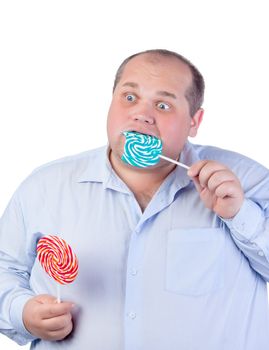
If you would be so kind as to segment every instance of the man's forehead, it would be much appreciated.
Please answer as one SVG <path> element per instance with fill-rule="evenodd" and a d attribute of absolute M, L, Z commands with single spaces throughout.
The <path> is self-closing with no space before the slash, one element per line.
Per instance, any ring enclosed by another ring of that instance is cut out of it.
<path fill-rule="evenodd" d="M 156 90 L 156 94 L 160 96 L 167 97 L 169 97 L 175 99 L 177 98 L 176 94 L 165 90 Z M 126 81 L 128 82 L 124 82 L 122 85 L 123 89 L 125 87 L 131 87 L 131 88 L 139 90 L 140 87 L 138 83 L 130 81 Z"/>
<path fill-rule="evenodd" d="M 174 57 L 165 57 L 158 55 L 154 55 L 146 53 L 137 56 L 133 58 L 128 62 L 124 68 L 119 82 L 119 86 L 123 87 L 128 85 L 130 87 L 137 88 L 137 82 L 138 84 L 141 76 L 152 78 L 151 77 L 159 79 L 165 79 L 171 83 L 176 87 L 183 86 L 186 88 L 190 85 L 192 81 L 192 77 L 191 72 L 189 68 L 185 63 Z"/>
<path fill-rule="evenodd" d="M 192 75 L 190 69 L 187 64 L 183 62 L 179 59 L 175 57 L 171 56 L 165 56 L 158 54 L 147 53 L 143 53 L 131 59 L 126 65 L 123 70 L 122 75 L 128 75 L 136 70 L 140 71 L 139 70 L 147 67 L 152 69 L 163 74 L 167 71 L 173 70 L 175 74 L 179 73 L 178 74 L 183 77 L 184 76 L 186 80 L 190 82 L 192 79 Z"/>

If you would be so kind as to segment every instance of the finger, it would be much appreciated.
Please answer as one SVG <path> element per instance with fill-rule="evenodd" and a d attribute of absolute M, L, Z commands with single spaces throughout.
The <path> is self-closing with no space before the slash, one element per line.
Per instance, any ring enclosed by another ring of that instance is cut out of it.
<path fill-rule="evenodd" d="M 192 179 L 197 191 L 199 192 L 197 193 L 201 193 L 201 192 L 203 189 L 203 187 L 201 186 L 197 177 L 195 177 Z"/>
<path fill-rule="evenodd" d="M 215 192 L 217 197 L 222 198 L 228 197 L 232 198 L 236 198 L 237 197 L 238 189 L 238 185 L 233 181 L 227 181 L 221 184 L 217 187 Z"/>
<path fill-rule="evenodd" d="M 213 175 L 216 172 L 225 170 L 227 169 L 223 166 L 217 163 L 209 163 L 211 164 L 206 164 L 201 170 L 198 176 L 199 181 L 202 187 L 207 187 L 210 179 Z"/>
<path fill-rule="evenodd" d="M 207 208 L 212 209 L 213 209 L 214 206 L 216 201 L 216 196 L 211 193 L 208 189 L 209 188 L 203 188 L 201 192 L 200 193 L 200 197 L 201 199 L 204 203 Z"/>
<path fill-rule="evenodd" d="M 60 330 L 68 326 L 70 322 L 71 324 L 72 322 L 72 317 L 71 313 L 69 313 L 67 314 L 52 318 L 43 320 L 42 322 L 42 326 L 48 331 L 55 331 Z"/>
<path fill-rule="evenodd" d="M 42 304 L 41 307 L 40 311 L 40 315 L 42 319 L 48 319 L 52 318 L 66 314 L 70 312 L 74 305 L 73 303 L 69 302 L 62 302 L 60 303 Z"/>
<path fill-rule="evenodd" d="M 57 340 L 61 340 L 68 336 L 71 332 L 73 328 L 73 324 L 71 323 L 65 327 L 61 329 L 53 331 L 50 331 L 47 333 L 46 340 L 57 341 Z"/>
<path fill-rule="evenodd" d="M 204 160 L 197 163 L 192 166 L 189 171 L 188 174 L 196 177 L 200 183 L 201 187 L 206 187 L 209 179 L 211 177 L 214 172 L 227 169 L 223 164 L 213 161 Z"/>
<path fill-rule="evenodd" d="M 71 322 L 68 326 L 63 329 L 57 332 L 61 333 L 59 335 L 59 336 L 62 340 L 63 339 L 69 335 L 72 331 L 73 327 L 73 325 Z"/>
<path fill-rule="evenodd" d="M 201 160 L 203 161 L 199 161 L 193 164 L 190 168 L 187 173 L 189 177 L 195 177 L 199 175 L 200 171 L 205 165 L 208 161 L 209 160 Z"/>
<path fill-rule="evenodd" d="M 222 184 L 226 182 L 233 181 L 235 180 L 235 177 L 233 173 L 227 169 L 223 170 L 220 170 L 216 171 L 212 174 L 208 180 L 207 185 L 208 189 L 213 193 L 215 193 L 216 188 L 220 186 Z"/>

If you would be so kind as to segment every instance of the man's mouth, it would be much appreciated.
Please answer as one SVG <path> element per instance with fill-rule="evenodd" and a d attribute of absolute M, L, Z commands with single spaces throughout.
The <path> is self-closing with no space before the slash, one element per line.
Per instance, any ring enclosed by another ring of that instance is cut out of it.
<path fill-rule="evenodd" d="M 130 129 L 122 131 L 124 132 L 128 132 L 139 133 L 145 135 L 151 136 L 156 138 L 160 138 L 157 136 L 156 135 L 156 134 L 148 130 L 138 129 Z"/>

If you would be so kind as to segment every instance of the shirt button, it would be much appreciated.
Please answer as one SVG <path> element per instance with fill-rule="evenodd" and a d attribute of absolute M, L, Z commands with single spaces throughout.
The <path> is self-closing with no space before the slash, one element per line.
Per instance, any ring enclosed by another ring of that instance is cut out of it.
<path fill-rule="evenodd" d="M 136 317 L 136 313 L 134 312 L 129 312 L 128 316 L 132 319 L 135 319 Z"/>
<path fill-rule="evenodd" d="M 138 272 L 137 269 L 136 270 L 135 268 L 131 270 L 131 274 L 134 276 L 136 276 Z"/>
<path fill-rule="evenodd" d="M 260 250 L 259 252 L 258 250 L 258 255 L 260 256 L 264 256 L 264 252 Z"/>

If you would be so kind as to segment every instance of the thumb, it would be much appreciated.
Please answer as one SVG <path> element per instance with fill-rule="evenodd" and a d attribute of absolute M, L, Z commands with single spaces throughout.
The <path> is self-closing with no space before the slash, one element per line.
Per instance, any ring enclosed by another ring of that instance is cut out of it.
<path fill-rule="evenodd" d="M 49 304 L 57 302 L 57 298 L 53 296 L 46 294 L 40 294 L 42 295 L 38 295 L 34 298 L 36 302 L 40 303 L 41 304 Z"/>
<path fill-rule="evenodd" d="M 202 187 L 198 179 L 198 177 L 193 177 L 192 179 L 196 189 L 198 192 L 199 193 L 201 193 L 204 188 L 205 187 Z"/>

